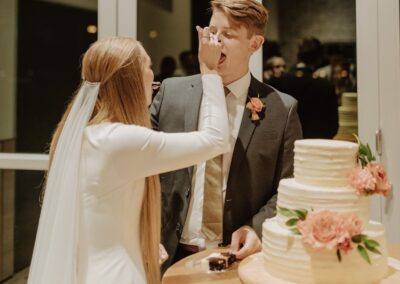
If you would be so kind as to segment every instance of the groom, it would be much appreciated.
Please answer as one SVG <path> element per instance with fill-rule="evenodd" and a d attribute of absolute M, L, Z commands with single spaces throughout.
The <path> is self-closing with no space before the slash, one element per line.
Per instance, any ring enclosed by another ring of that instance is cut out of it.
<path fill-rule="evenodd" d="M 218 66 L 218 71 L 226 88 L 226 98 L 231 134 L 231 151 L 213 159 L 195 166 L 160 175 L 162 190 L 162 241 L 169 255 L 169 259 L 164 265 L 164 270 L 174 262 L 186 256 L 208 247 L 214 247 L 219 244 L 230 245 L 239 259 L 261 250 L 261 240 L 262 224 L 265 219 L 274 216 L 276 212 L 277 187 L 280 179 L 292 176 L 293 170 L 293 153 L 294 141 L 301 138 L 301 128 L 297 113 L 297 104 L 296 100 L 271 88 L 255 79 L 249 72 L 249 61 L 252 54 L 262 47 L 264 40 L 263 35 L 267 20 L 267 11 L 257 0 L 212 0 L 212 17 L 210 23 L 210 28 L 222 43 L 222 53 Z M 151 111 L 153 127 L 161 131 L 167 132 L 196 131 L 200 122 L 198 119 L 201 108 L 202 88 L 200 74 L 188 77 L 168 79 L 164 81 L 152 104 Z"/>

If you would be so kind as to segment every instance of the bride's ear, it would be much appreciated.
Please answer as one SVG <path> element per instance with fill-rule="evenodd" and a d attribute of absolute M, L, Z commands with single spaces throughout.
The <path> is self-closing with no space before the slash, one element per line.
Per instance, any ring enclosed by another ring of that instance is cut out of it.
<path fill-rule="evenodd" d="M 256 52 L 263 44 L 264 42 L 264 37 L 261 35 L 253 35 L 250 41 L 250 47 L 249 47 L 252 53 Z"/>

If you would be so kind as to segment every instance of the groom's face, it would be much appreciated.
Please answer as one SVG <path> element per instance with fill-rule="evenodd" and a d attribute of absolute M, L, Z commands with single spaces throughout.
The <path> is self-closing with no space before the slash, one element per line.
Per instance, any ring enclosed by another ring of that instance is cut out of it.
<path fill-rule="evenodd" d="M 248 72 L 248 69 L 250 57 L 253 52 L 251 47 L 252 37 L 248 37 L 248 32 L 244 25 L 240 25 L 231 21 L 229 17 L 221 10 L 215 9 L 212 16 L 210 23 L 211 30 L 216 33 L 222 44 L 222 52 L 217 69 L 223 80 L 225 85 L 230 83 L 240 78 Z"/>

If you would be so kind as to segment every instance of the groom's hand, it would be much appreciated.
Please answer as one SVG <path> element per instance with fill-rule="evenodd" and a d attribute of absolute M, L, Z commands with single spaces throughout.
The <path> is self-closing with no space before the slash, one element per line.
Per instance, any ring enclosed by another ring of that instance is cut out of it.
<path fill-rule="evenodd" d="M 238 259 L 242 259 L 248 256 L 257 252 L 261 251 L 261 242 L 256 233 L 250 226 L 242 226 L 232 234 L 231 248 L 235 254 Z"/>

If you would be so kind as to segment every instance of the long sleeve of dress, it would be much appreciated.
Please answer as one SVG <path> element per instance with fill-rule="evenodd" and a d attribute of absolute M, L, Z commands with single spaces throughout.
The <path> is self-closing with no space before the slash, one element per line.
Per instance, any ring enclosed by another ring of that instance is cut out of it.
<path fill-rule="evenodd" d="M 203 91 L 204 91 L 200 115 L 201 125 L 199 131 L 186 133 L 168 133 L 158 132 L 147 128 L 134 125 L 114 124 L 110 124 L 102 130 L 99 146 L 106 151 L 109 160 L 116 171 L 121 178 L 127 177 L 131 179 L 139 178 L 190 166 L 196 164 L 201 161 L 209 159 L 224 152 L 228 151 L 228 125 L 226 105 L 221 78 L 217 75 L 202 75 Z"/>

